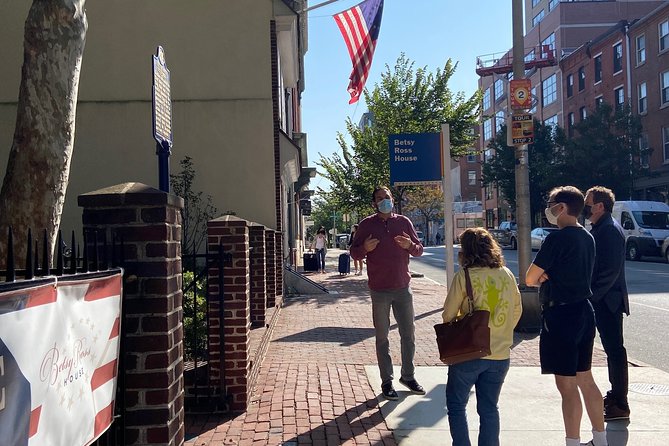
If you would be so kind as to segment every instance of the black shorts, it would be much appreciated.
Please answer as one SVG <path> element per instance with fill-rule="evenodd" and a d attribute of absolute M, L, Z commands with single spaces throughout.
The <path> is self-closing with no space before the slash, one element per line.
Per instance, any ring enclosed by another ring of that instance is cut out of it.
<path fill-rule="evenodd" d="M 542 328 L 540 334 L 540 360 L 542 374 L 551 374 L 563 376 L 575 376 L 577 372 L 587 371 L 591 369 L 595 330 L 595 322 L 594 311 L 588 299 L 582 302 L 545 308 L 542 312 Z"/>

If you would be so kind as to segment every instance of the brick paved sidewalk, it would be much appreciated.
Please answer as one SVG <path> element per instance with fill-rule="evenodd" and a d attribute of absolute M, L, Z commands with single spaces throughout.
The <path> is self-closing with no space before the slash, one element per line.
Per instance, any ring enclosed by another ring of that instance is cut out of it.
<path fill-rule="evenodd" d="M 310 278 L 321 283 L 335 294 L 286 297 L 266 355 L 248 411 L 231 419 L 224 419 L 211 416 L 187 417 L 186 432 L 187 444 L 200 446 L 237 445 L 396 445 L 395 441 L 378 408 L 379 389 L 371 388 L 363 366 L 376 363 L 373 326 L 371 320 L 371 307 L 365 276 L 312 273 Z M 416 317 L 416 366 L 440 366 L 432 325 L 439 323 L 446 288 L 428 279 L 412 279 Z M 516 335 L 511 355 L 512 366 L 538 366 L 538 336 L 534 334 Z M 396 325 L 391 325 L 390 341 L 394 364 L 400 364 L 399 337 Z M 602 351 L 595 349 L 593 366 L 606 366 L 606 361 Z M 336 261 L 337 250 L 328 255 L 328 263 Z"/>

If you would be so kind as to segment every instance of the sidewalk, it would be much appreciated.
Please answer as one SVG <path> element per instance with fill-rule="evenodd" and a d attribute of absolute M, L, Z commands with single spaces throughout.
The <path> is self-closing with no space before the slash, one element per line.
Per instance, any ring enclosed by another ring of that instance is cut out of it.
<path fill-rule="evenodd" d="M 336 272 L 337 257 L 342 251 L 331 249 L 327 257 L 327 274 L 310 273 L 310 278 L 321 283 L 332 292 L 328 295 L 298 296 L 285 299 L 248 411 L 232 419 L 223 419 L 212 416 L 186 417 L 186 445 L 208 446 L 231 445 L 351 445 L 444 445 L 450 442 L 445 406 L 445 386 L 448 369 L 439 362 L 433 327 L 439 321 L 446 289 L 425 277 L 412 279 L 416 317 L 416 376 L 428 393 L 424 396 L 410 395 L 396 382 L 400 399 L 394 402 L 386 401 L 380 396 L 380 383 L 376 361 L 370 303 L 365 274 L 341 276 Z M 511 355 L 511 368 L 500 398 L 502 444 L 564 445 L 559 396 L 551 376 L 541 376 L 538 366 L 538 335 L 516 335 Z M 669 420 L 657 414 L 669 413 L 669 375 L 651 367 L 630 365 L 630 404 L 632 411 L 631 423 L 607 423 L 610 445 L 666 445 L 669 432 Z M 593 371 L 602 391 L 608 389 L 605 354 L 596 348 L 593 359 Z M 396 325 L 392 325 L 390 339 L 394 363 L 399 364 L 399 338 Z M 471 435 L 475 443 L 478 422 L 474 400 L 468 406 Z M 589 422 L 583 417 L 581 438 L 584 443 L 591 438 Z"/>

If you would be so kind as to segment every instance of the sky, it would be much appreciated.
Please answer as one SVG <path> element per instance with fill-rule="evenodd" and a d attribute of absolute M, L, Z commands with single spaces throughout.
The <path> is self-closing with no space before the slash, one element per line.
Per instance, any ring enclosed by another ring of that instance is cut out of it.
<path fill-rule="evenodd" d="M 511 0 L 385 0 L 379 37 L 366 87 L 371 90 L 380 80 L 387 64 L 392 68 L 402 52 L 415 63 L 414 68 L 425 67 L 431 72 L 443 67 L 449 58 L 458 63 L 457 70 L 448 84 L 452 92 L 463 92 L 470 97 L 476 90 L 479 81 L 475 69 L 477 56 L 506 52 L 512 45 Z M 367 108 L 363 97 L 357 103 L 347 104 L 350 97 L 347 88 L 352 67 L 343 38 L 332 16 L 359 3 L 362 0 L 340 0 L 308 12 L 308 50 L 305 56 L 305 90 L 302 96 L 302 129 L 307 135 L 309 166 L 315 167 L 322 155 L 327 157 L 340 150 L 335 138 L 338 132 L 346 134 L 345 122 L 349 116 L 356 125 Z M 310 183 L 310 190 L 329 189 L 330 183 L 318 174 Z M 319 4 L 325 0 L 309 0 L 310 7 Z"/>

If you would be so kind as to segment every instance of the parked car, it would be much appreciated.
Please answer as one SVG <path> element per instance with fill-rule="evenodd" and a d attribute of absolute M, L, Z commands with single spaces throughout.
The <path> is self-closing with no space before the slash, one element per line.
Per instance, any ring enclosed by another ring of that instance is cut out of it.
<path fill-rule="evenodd" d="M 532 230 L 530 236 L 531 234 L 531 246 L 532 250 L 539 250 L 548 234 L 558 230 L 558 228 L 552 227 L 540 227 Z"/>
<path fill-rule="evenodd" d="M 507 246 L 514 250 L 517 249 L 517 225 L 515 221 L 507 221 L 500 223 L 498 229 L 493 229 L 489 230 L 489 231 L 500 245 L 503 247 Z"/>

